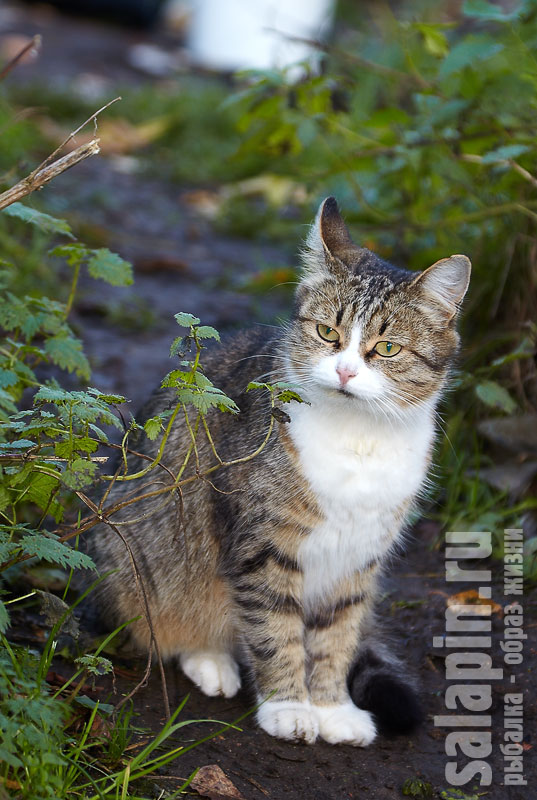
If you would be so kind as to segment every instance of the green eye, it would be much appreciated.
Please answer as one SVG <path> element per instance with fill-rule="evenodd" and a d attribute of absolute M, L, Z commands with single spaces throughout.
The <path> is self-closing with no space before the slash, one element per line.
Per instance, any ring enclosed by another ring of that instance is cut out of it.
<path fill-rule="evenodd" d="M 326 325 L 318 324 L 317 327 L 317 332 L 320 337 L 325 341 L 333 343 L 338 341 L 340 337 L 338 332 L 334 329 Z"/>
<path fill-rule="evenodd" d="M 401 350 L 403 346 L 387 341 L 381 341 L 376 344 L 374 351 L 379 355 L 383 357 L 391 357 L 397 355 Z"/>

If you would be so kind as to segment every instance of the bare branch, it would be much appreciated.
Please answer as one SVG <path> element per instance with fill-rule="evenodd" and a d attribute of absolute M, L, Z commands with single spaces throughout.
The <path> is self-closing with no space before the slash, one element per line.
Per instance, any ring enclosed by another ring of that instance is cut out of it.
<path fill-rule="evenodd" d="M 29 194 L 41 188 L 51 180 L 63 172 L 87 158 L 100 152 L 99 139 L 93 139 L 92 141 L 78 147 L 70 153 L 58 159 L 51 164 L 35 171 L 6 191 L 0 194 L 0 210 L 18 201 Z"/>
<path fill-rule="evenodd" d="M 32 51 L 36 54 L 38 53 L 41 47 L 42 39 L 39 34 L 33 37 L 31 41 L 24 46 L 3 68 L 0 72 L 0 80 L 3 80 L 7 75 L 20 61 L 26 54 Z"/>

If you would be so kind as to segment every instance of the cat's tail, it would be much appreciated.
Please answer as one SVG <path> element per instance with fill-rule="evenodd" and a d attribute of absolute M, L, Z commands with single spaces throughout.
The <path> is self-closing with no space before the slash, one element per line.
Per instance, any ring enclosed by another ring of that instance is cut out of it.
<path fill-rule="evenodd" d="M 394 655 L 384 642 L 372 641 L 368 637 L 360 651 L 349 676 L 349 689 L 353 701 L 358 707 L 372 712 L 382 733 L 395 735 L 408 733 L 416 728 L 424 719 L 424 712 L 417 691 L 416 684 L 401 661 Z"/>

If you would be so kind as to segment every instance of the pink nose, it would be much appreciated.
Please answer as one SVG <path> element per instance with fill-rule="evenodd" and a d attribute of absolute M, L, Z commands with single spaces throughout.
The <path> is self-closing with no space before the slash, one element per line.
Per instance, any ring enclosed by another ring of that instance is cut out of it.
<path fill-rule="evenodd" d="M 351 368 L 344 366 L 337 366 L 336 370 L 339 376 L 341 386 L 345 386 L 349 380 L 357 374 Z"/>

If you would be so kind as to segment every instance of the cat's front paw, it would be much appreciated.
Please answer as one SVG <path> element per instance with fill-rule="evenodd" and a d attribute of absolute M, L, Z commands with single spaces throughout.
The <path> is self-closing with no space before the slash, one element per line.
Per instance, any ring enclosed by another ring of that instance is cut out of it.
<path fill-rule="evenodd" d="M 257 717 L 260 727 L 272 736 L 289 740 L 302 741 L 308 744 L 314 743 L 319 731 L 318 724 L 309 702 L 305 703 L 286 701 L 267 701 L 258 708 Z"/>
<path fill-rule="evenodd" d="M 329 706 L 313 706 L 313 711 L 318 722 L 320 736 L 326 741 L 332 744 L 347 744 L 364 747 L 368 745 L 376 738 L 376 728 L 372 716 L 369 712 L 359 708 L 350 701 L 341 705 Z"/>
<path fill-rule="evenodd" d="M 239 689 L 241 684 L 238 667 L 236 663 L 230 655 L 226 653 L 209 651 L 194 651 L 180 655 L 180 662 L 183 672 L 208 696 L 215 696 L 222 695 L 227 698 L 233 697 Z"/>

